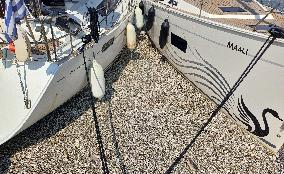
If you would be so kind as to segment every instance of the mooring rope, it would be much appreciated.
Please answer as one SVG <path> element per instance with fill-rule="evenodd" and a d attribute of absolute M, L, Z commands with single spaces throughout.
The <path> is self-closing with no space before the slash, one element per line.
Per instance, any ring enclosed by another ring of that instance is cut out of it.
<path fill-rule="evenodd" d="M 165 173 L 166 174 L 170 174 L 174 170 L 175 166 L 177 166 L 184 156 L 193 145 L 201 134 L 210 123 L 220 110 L 225 104 L 239 86 L 261 58 L 263 55 L 272 44 L 278 36 L 279 37 L 281 36 L 276 34 L 280 34 L 278 33 L 271 33 L 271 35 L 267 38 L 265 42 L 262 46 L 249 64 L 243 72 L 239 78 L 231 89 L 221 102 L 212 113 L 208 120 L 206 122 L 199 130 L 194 137 L 190 142 L 179 155 L 167 170 Z M 272 40 L 271 38 L 272 36 Z M 265 46 L 266 44 L 266 48 Z"/>
<path fill-rule="evenodd" d="M 112 141 L 114 145 L 115 149 L 114 148 L 117 161 L 122 173 L 124 174 L 128 174 L 128 172 L 126 168 L 126 165 L 125 165 L 121 155 L 119 146 L 118 141 L 116 137 L 116 134 L 112 119 L 112 113 L 111 109 L 112 111 L 111 104 L 111 97 L 108 102 L 109 107 L 108 109 L 109 117 L 109 121 L 110 127 L 112 134 Z"/>
<path fill-rule="evenodd" d="M 107 161 L 105 154 L 104 146 L 103 145 L 102 138 L 101 134 L 98 120 L 95 109 L 95 100 L 93 96 L 93 94 L 91 88 L 91 84 L 89 76 L 89 72 L 87 66 L 85 54 L 85 46 L 83 46 L 83 53 L 82 51 L 84 63 L 87 80 L 87 84 L 90 91 L 91 102 L 91 106 L 93 114 L 93 116 L 95 124 L 96 133 L 97 137 L 97 141 L 99 148 L 100 157 L 102 164 L 102 169 L 104 174 L 109 174 L 109 171 Z"/>

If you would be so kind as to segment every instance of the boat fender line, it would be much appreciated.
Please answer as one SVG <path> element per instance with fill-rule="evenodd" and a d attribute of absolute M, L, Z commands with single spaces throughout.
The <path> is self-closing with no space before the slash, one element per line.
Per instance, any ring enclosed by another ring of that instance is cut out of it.
<path fill-rule="evenodd" d="M 139 31 L 141 31 L 142 27 L 143 29 L 144 23 L 142 11 L 139 7 L 136 7 L 135 10 L 135 16 L 136 22 L 136 26 Z"/>
<path fill-rule="evenodd" d="M 153 5 L 148 11 L 148 13 L 146 25 L 146 31 L 149 31 L 153 26 L 155 15 L 155 9 Z"/>
<path fill-rule="evenodd" d="M 91 68 L 90 74 L 91 86 L 92 92 L 94 97 L 100 99 L 105 95 L 105 82 L 104 71 L 102 67 L 94 58 Z"/>
<path fill-rule="evenodd" d="M 270 35 L 254 57 L 251 61 L 238 79 L 230 90 L 226 95 L 219 105 L 213 111 L 208 119 L 199 130 L 195 135 L 193 139 L 190 142 L 184 149 L 176 158 L 175 160 L 170 166 L 165 173 L 166 174 L 171 174 L 174 169 L 177 166 L 188 151 L 194 144 L 197 140 L 197 139 L 209 124 L 210 124 L 214 117 L 216 117 L 218 113 L 230 98 L 234 93 L 239 86 L 251 71 L 264 54 L 269 48 L 277 38 L 284 38 L 284 29 L 282 29 L 278 27 L 272 27 L 269 31 Z"/>
<path fill-rule="evenodd" d="M 143 16 L 144 14 L 145 10 L 144 12 L 145 8 L 143 1 L 140 1 L 139 6 L 140 10 L 141 8 L 142 14 Z"/>
<path fill-rule="evenodd" d="M 160 34 L 159 39 L 159 44 L 161 49 L 163 49 L 167 42 L 169 33 L 169 26 L 170 28 L 169 24 L 168 19 L 165 19 L 161 26 Z"/>
<path fill-rule="evenodd" d="M 93 117 L 95 123 L 96 137 L 99 148 L 100 159 L 102 163 L 102 169 L 104 174 L 109 174 L 108 164 L 107 163 L 107 159 L 105 155 L 105 152 L 102 139 L 101 133 L 98 120 L 96 113 L 95 106 L 95 98 L 93 97 L 92 90 L 90 90 L 91 106 Z M 88 89 L 91 89 L 91 84 L 90 79 L 88 74 L 89 74 L 87 65 L 86 61 L 85 52 L 85 43 L 82 47 L 83 50 L 82 51 L 84 64 L 87 81 Z"/>
<path fill-rule="evenodd" d="M 134 26 L 129 22 L 127 25 L 126 30 L 126 36 L 127 44 L 127 48 L 131 51 L 135 50 L 136 46 L 136 34 Z"/>

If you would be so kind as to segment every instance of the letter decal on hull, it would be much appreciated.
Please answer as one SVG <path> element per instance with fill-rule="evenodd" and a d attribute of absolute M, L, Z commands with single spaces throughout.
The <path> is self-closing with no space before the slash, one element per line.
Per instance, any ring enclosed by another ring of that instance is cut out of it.
<path fill-rule="evenodd" d="M 243 48 L 245 47 L 238 46 L 238 45 L 233 43 L 229 41 L 227 45 L 227 48 L 230 48 L 234 51 L 240 52 L 245 55 L 248 55 L 248 49 Z"/>

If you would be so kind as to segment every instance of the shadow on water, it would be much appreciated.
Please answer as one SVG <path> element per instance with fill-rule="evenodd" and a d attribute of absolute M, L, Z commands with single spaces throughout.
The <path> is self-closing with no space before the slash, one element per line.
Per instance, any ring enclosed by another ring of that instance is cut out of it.
<path fill-rule="evenodd" d="M 88 87 L 86 87 L 66 102 L 51 113 L 30 127 L 11 139 L 7 142 L 0 146 L 0 173 L 7 173 L 11 164 L 11 156 L 16 153 L 22 150 L 38 143 L 52 136 L 73 122 L 81 116 L 85 112 L 89 109 L 91 105 L 90 94 Z M 110 103 L 112 96 L 115 91 L 112 87 L 112 84 L 118 80 L 122 72 L 127 65 L 130 60 L 134 60 L 140 55 L 134 52 L 132 58 L 129 56 L 131 52 L 127 51 L 122 51 L 117 57 L 109 68 L 105 71 L 106 85 L 106 94 L 101 101 Z M 116 157 L 121 158 L 120 156 L 118 143 L 112 122 L 112 116 L 109 120 L 111 125 L 112 131 L 113 141 L 116 153 Z M 126 171 L 125 167 L 121 160 L 120 161 L 121 170 Z M 83 103 L 82 105 L 78 105 L 78 103 Z M 111 115 L 111 111 L 109 111 L 109 115 Z"/>

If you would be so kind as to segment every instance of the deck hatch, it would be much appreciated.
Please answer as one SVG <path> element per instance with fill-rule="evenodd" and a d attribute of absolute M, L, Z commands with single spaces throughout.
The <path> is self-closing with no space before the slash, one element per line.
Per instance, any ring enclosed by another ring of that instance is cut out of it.
<path fill-rule="evenodd" d="M 224 12 L 229 12 L 233 13 L 238 12 L 245 12 L 247 11 L 240 7 L 218 7 Z"/>
<path fill-rule="evenodd" d="M 187 47 L 187 41 L 182 38 L 178 36 L 173 33 L 171 33 L 171 44 L 173 45 L 185 53 L 186 53 Z"/>
<path fill-rule="evenodd" d="M 257 26 L 253 25 L 248 25 L 253 29 L 254 29 L 258 31 L 267 31 L 272 27 L 269 25 L 255 25 Z"/>

